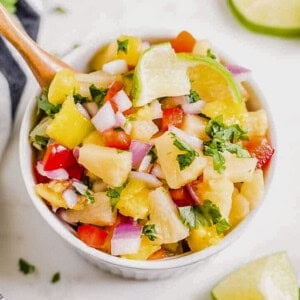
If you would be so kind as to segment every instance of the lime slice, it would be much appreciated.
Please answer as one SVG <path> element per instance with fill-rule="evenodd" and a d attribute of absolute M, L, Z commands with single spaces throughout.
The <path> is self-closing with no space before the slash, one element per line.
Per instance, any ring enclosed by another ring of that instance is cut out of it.
<path fill-rule="evenodd" d="M 298 0 L 228 0 L 230 6 L 233 12 L 241 22 L 248 28 L 254 31 L 270 34 L 284 36 L 300 36 L 300 1 Z"/>
<path fill-rule="evenodd" d="M 142 106 L 157 98 L 169 96 L 179 96 L 189 94 L 190 90 L 190 82 L 186 72 L 186 66 L 183 65 L 177 57 L 170 43 L 163 43 L 151 47 L 144 52 L 140 58 L 136 67 L 134 75 L 133 92 L 133 102 L 134 106 Z"/>
<path fill-rule="evenodd" d="M 213 299 L 218 300 L 262 300 L 266 299 L 287 300 L 298 300 L 298 289 L 296 276 L 292 268 L 288 257 L 285 252 L 280 252 L 256 260 L 246 265 L 228 276 L 215 286 L 211 292 Z"/>
<path fill-rule="evenodd" d="M 230 72 L 222 65 L 215 60 L 211 58 L 203 56 L 197 56 L 189 54 L 178 54 L 178 56 L 185 66 L 186 65 L 188 68 L 188 75 L 191 82 L 191 89 L 199 94 L 200 98 L 208 102 L 217 100 L 220 101 L 240 103 L 242 102 L 242 98 L 239 87 Z"/>

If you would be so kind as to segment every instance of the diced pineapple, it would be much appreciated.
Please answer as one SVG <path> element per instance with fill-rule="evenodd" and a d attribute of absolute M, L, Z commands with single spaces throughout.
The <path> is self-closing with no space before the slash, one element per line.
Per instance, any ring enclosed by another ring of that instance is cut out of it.
<path fill-rule="evenodd" d="M 50 138 L 54 139 L 57 142 L 71 149 L 79 145 L 82 141 L 94 128 L 90 120 L 85 117 L 81 113 L 77 108 L 75 104 L 72 96 L 68 96 L 62 106 L 61 110 L 55 115 L 54 119 L 47 128 L 46 132 Z"/>
<path fill-rule="evenodd" d="M 67 96 L 72 95 L 79 92 L 79 84 L 76 79 L 75 76 L 74 72 L 68 69 L 63 69 L 59 71 L 58 71 L 52 81 L 49 87 L 48 96 L 48 98 L 49 102 L 55 105 L 60 104 L 64 102 Z"/>
<path fill-rule="evenodd" d="M 204 180 L 206 181 L 198 183 L 197 187 L 197 191 L 200 195 L 200 199 L 206 200 L 210 200 L 219 207 L 221 213 L 224 218 L 228 219 L 231 208 L 232 202 L 232 195 L 234 188 L 234 186 L 232 182 L 224 176 L 216 179 Z"/>
<path fill-rule="evenodd" d="M 173 243 L 177 242 L 185 238 L 189 235 L 189 229 L 185 226 L 183 224 L 179 216 L 178 211 L 170 195 L 166 189 L 162 187 L 160 187 L 149 193 L 150 211 L 150 217 L 149 224 L 154 224 L 157 232 L 157 236 L 156 243 L 160 244 Z"/>
<path fill-rule="evenodd" d="M 117 208 L 122 215 L 129 216 L 135 219 L 144 219 L 148 216 L 149 212 L 149 201 L 148 196 L 150 191 L 146 188 L 146 184 L 139 180 L 131 178 L 125 188 L 121 191 L 120 199 L 117 204 Z"/>
<path fill-rule="evenodd" d="M 147 121 L 151 121 L 153 118 L 153 112 L 150 106 L 151 105 L 146 105 L 138 109 L 137 113 L 135 115 L 137 120 L 141 121 L 142 120 Z"/>
<path fill-rule="evenodd" d="M 93 131 L 83 139 L 82 143 L 83 145 L 88 144 L 93 144 L 101 146 L 104 146 L 103 136 L 102 135 L 99 131 L 95 130 Z"/>
<path fill-rule="evenodd" d="M 262 197 L 264 193 L 264 180 L 263 171 L 260 169 L 256 169 L 254 173 L 251 181 L 243 183 L 240 190 L 241 194 L 250 202 L 250 209 L 252 210 L 262 198 Z"/>
<path fill-rule="evenodd" d="M 133 254 L 129 254 L 123 255 L 121 256 L 128 259 L 139 260 L 145 260 L 152 254 L 161 248 L 161 246 L 156 243 L 149 240 L 148 237 L 144 236 L 143 236 L 141 240 L 140 247 L 137 253 Z"/>
<path fill-rule="evenodd" d="M 265 136 L 267 132 L 268 128 L 268 122 L 265 110 L 262 109 L 257 111 L 251 112 L 246 112 L 242 114 L 243 118 L 243 129 L 247 131 L 248 136 Z"/>
<path fill-rule="evenodd" d="M 199 137 L 202 140 L 206 140 L 209 138 L 208 137 L 205 132 L 205 128 L 207 124 L 207 120 L 196 115 L 186 114 L 188 115 L 184 115 L 183 122 L 181 129 L 187 133 L 188 134 Z"/>
<path fill-rule="evenodd" d="M 53 207 L 69 208 L 67 204 L 62 195 L 62 194 L 69 186 L 69 182 L 67 181 L 63 182 L 59 181 L 52 181 L 49 183 L 45 184 L 41 183 L 36 185 L 35 188 L 36 193 L 41 197 Z M 73 210 L 80 210 L 84 208 L 85 198 L 81 196 L 79 196 L 79 200 L 73 208 Z"/>
<path fill-rule="evenodd" d="M 44 118 L 34 127 L 30 133 L 29 138 L 30 136 L 30 140 L 33 144 L 33 146 L 39 150 L 42 150 L 41 145 L 37 143 L 36 142 L 36 136 L 47 136 L 46 131 L 47 128 L 52 121 L 52 119 L 51 117 L 47 117 L 45 118 Z"/>
<path fill-rule="evenodd" d="M 134 120 L 136 121 L 131 121 L 132 129 L 131 133 L 131 137 L 132 139 L 146 142 L 149 142 L 153 135 L 159 131 L 158 127 L 151 121 L 139 120 Z"/>
<path fill-rule="evenodd" d="M 79 210 L 70 209 L 66 211 L 66 215 L 67 219 L 71 222 L 79 222 L 87 224 L 90 224 L 98 226 L 109 226 L 113 225 L 116 220 L 116 212 L 117 211 L 113 212 L 110 204 L 110 199 L 105 192 L 99 192 L 94 194 L 95 203 L 86 204 L 83 210 L 77 211 Z"/>
<path fill-rule="evenodd" d="M 206 180 L 213 179 L 221 178 L 225 176 L 234 183 L 251 181 L 256 167 L 257 159 L 255 158 L 239 158 L 234 154 L 228 152 L 224 152 L 225 164 L 225 169 L 222 174 L 218 173 L 214 168 L 213 164 L 213 160 L 211 157 L 207 157 L 207 164 L 204 170 L 204 176 Z"/>
<path fill-rule="evenodd" d="M 217 234 L 215 226 L 207 227 L 200 226 L 198 229 L 192 229 L 189 236 L 187 240 L 189 246 L 192 251 L 198 251 L 208 247 L 216 244 L 220 241 L 222 237 Z"/>
<path fill-rule="evenodd" d="M 123 88 L 125 92 L 127 95 L 131 95 L 132 94 L 133 82 L 133 77 L 134 73 L 133 70 L 121 75 L 121 80 L 123 84 Z"/>
<path fill-rule="evenodd" d="M 102 179 L 106 183 L 114 187 L 121 186 L 126 180 L 131 170 L 132 164 L 132 156 L 131 152 L 127 151 L 120 151 L 114 148 L 106 147 L 91 144 L 87 144 L 82 146 L 79 150 L 79 156 L 78 161 L 89 171 Z"/>
<path fill-rule="evenodd" d="M 241 195 L 237 189 L 235 189 L 232 198 L 232 205 L 229 218 L 230 222 L 231 225 L 234 226 L 236 225 L 246 217 L 250 210 L 250 205 L 248 200 L 242 195 Z"/>
<path fill-rule="evenodd" d="M 195 150 L 198 154 L 190 165 L 185 168 L 181 170 L 176 156 L 185 152 L 178 149 L 174 144 L 174 138 L 169 132 L 165 132 L 164 134 L 154 140 L 155 145 L 157 150 L 158 159 L 162 170 L 167 182 L 170 187 L 174 189 L 179 188 L 184 185 L 196 179 L 202 172 L 206 164 L 206 159 L 199 151 Z"/>

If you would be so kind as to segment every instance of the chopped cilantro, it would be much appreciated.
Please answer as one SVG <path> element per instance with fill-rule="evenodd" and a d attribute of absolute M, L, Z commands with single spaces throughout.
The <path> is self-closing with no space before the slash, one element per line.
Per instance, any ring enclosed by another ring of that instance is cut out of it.
<path fill-rule="evenodd" d="M 44 111 L 46 115 L 51 116 L 49 117 L 54 117 L 54 116 L 61 108 L 61 104 L 55 105 L 54 105 L 48 101 L 48 99 L 46 95 L 46 91 L 44 91 L 42 95 L 36 97 L 38 108 L 38 113 L 39 115 L 40 111 Z"/>
<path fill-rule="evenodd" d="M 81 46 L 80 45 L 79 43 L 78 43 L 76 43 L 72 45 L 72 49 L 76 49 Z"/>
<path fill-rule="evenodd" d="M 47 146 L 49 139 L 49 137 L 40 135 L 35 135 L 34 140 L 34 144 L 40 148 L 38 149 L 43 149 Z"/>
<path fill-rule="evenodd" d="M 106 96 L 108 89 L 106 88 L 97 88 L 93 83 L 89 88 L 90 93 L 92 97 L 92 98 L 99 107 L 101 107 L 103 104 L 104 97 Z"/>
<path fill-rule="evenodd" d="M 53 283 L 53 284 L 58 282 L 60 279 L 60 274 L 61 273 L 57 272 L 52 276 L 51 283 Z"/>
<path fill-rule="evenodd" d="M 157 159 L 158 158 L 156 149 L 157 148 L 153 147 L 149 150 L 148 155 L 152 156 L 151 157 L 151 161 L 150 162 L 151 164 L 155 162 Z"/>
<path fill-rule="evenodd" d="M 212 49 L 208 49 L 206 55 L 211 58 L 214 59 L 216 59 L 216 55 L 210 50 Z"/>
<path fill-rule="evenodd" d="M 55 6 L 57 7 L 54 7 L 52 11 L 55 13 L 60 14 L 66 14 L 66 9 L 60 6 Z"/>
<path fill-rule="evenodd" d="M 118 45 L 118 49 L 117 52 L 120 52 L 121 51 L 125 53 L 126 54 L 127 54 L 128 48 L 128 44 L 129 40 L 127 39 L 123 40 L 117 40 Z"/>
<path fill-rule="evenodd" d="M 75 94 L 73 95 L 74 101 L 76 104 L 78 103 L 82 104 L 87 103 L 91 101 L 89 98 L 81 96 L 80 94 Z"/>
<path fill-rule="evenodd" d="M 240 126 L 237 124 L 230 125 L 228 126 L 223 123 L 223 116 L 218 116 L 218 117 L 209 121 L 205 129 L 206 133 L 211 139 L 210 141 L 204 142 L 204 147 L 203 151 L 205 155 L 213 157 L 214 168 L 217 172 L 222 173 L 225 169 L 225 160 L 221 152 L 227 151 L 234 154 L 238 157 L 250 157 L 249 152 L 239 144 L 239 140 L 247 140 L 248 138 L 246 132 L 242 130 Z"/>
<path fill-rule="evenodd" d="M 113 210 L 120 199 L 120 196 L 122 191 L 126 186 L 128 182 L 127 180 L 124 184 L 118 187 L 114 188 L 108 188 L 106 194 L 110 199 L 110 203 Z"/>
<path fill-rule="evenodd" d="M 90 190 L 88 189 L 84 192 L 83 196 L 85 196 L 85 197 L 90 204 L 93 204 L 95 201 L 94 193 Z"/>
<path fill-rule="evenodd" d="M 194 103 L 199 101 L 200 99 L 199 94 L 195 91 L 191 90 L 189 96 L 188 94 L 188 99 L 189 103 Z"/>
<path fill-rule="evenodd" d="M 19 260 L 19 270 L 26 275 L 35 272 L 36 269 L 34 265 L 31 264 L 25 260 L 21 258 Z"/>
<path fill-rule="evenodd" d="M 177 155 L 177 160 L 179 164 L 180 170 L 184 170 L 186 167 L 190 166 L 195 159 L 199 154 L 191 147 L 177 136 L 174 133 L 170 132 L 170 133 L 174 139 L 173 145 L 174 145 L 180 150 L 185 152 L 185 153 Z"/>
<path fill-rule="evenodd" d="M 218 234 L 220 234 L 226 231 L 230 228 L 230 224 L 223 218 L 218 207 L 209 200 L 204 200 L 203 205 L 179 207 L 180 218 L 186 226 L 197 229 L 200 226 L 210 227 L 211 226 L 216 225 L 216 229 Z"/>
<path fill-rule="evenodd" d="M 13 13 L 11 14 L 15 13 L 16 9 L 16 3 L 19 1 L 17 0 L 0 0 L 0 3 L 6 8 L 8 12 Z"/>
<path fill-rule="evenodd" d="M 157 231 L 155 225 L 156 224 L 150 224 L 148 225 L 144 225 L 143 228 L 142 233 L 150 239 L 148 240 L 154 241 L 157 237 Z"/>

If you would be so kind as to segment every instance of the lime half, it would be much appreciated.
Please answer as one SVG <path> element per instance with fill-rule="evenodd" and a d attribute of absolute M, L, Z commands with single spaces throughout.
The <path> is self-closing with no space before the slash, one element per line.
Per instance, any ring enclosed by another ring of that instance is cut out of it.
<path fill-rule="evenodd" d="M 163 43 L 151 47 L 143 53 L 139 60 L 134 73 L 133 94 L 133 102 L 134 106 L 142 106 L 157 98 L 169 96 L 180 96 L 189 94 L 190 90 L 190 82 L 186 70 L 186 66 L 183 65 L 177 57 L 170 43 Z"/>
<path fill-rule="evenodd" d="M 244 25 L 251 30 L 263 33 L 282 36 L 300 36 L 300 0 L 228 0 L 229 5 L 233 12 Z"/>
<path fill-rule="evenodd" d="M 250 263 L 232 273 L 215 286 L 211 292 L 213 299 L 218 300 L 276 300 L 298 300 L 298 289 L 297 280 L 286 252 L 279 252 L 266 257 L 261 258 Z"/>

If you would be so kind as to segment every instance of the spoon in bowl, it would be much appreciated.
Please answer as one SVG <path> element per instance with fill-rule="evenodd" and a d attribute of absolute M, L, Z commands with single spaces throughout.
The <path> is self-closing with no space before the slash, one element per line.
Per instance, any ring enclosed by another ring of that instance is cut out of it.
<path fill-rule="evenodd" d="M 0 3 L 0 34 L 8 40 L 12 44 L 25 60 L 39 84 L 43 88 L 48 87 L 54 76 L 58 71 L 64 68 L 73 69 L 61 60 L 42 49 L 39 45 L 30 38 L 27 34 L 16 22 Z"/>

